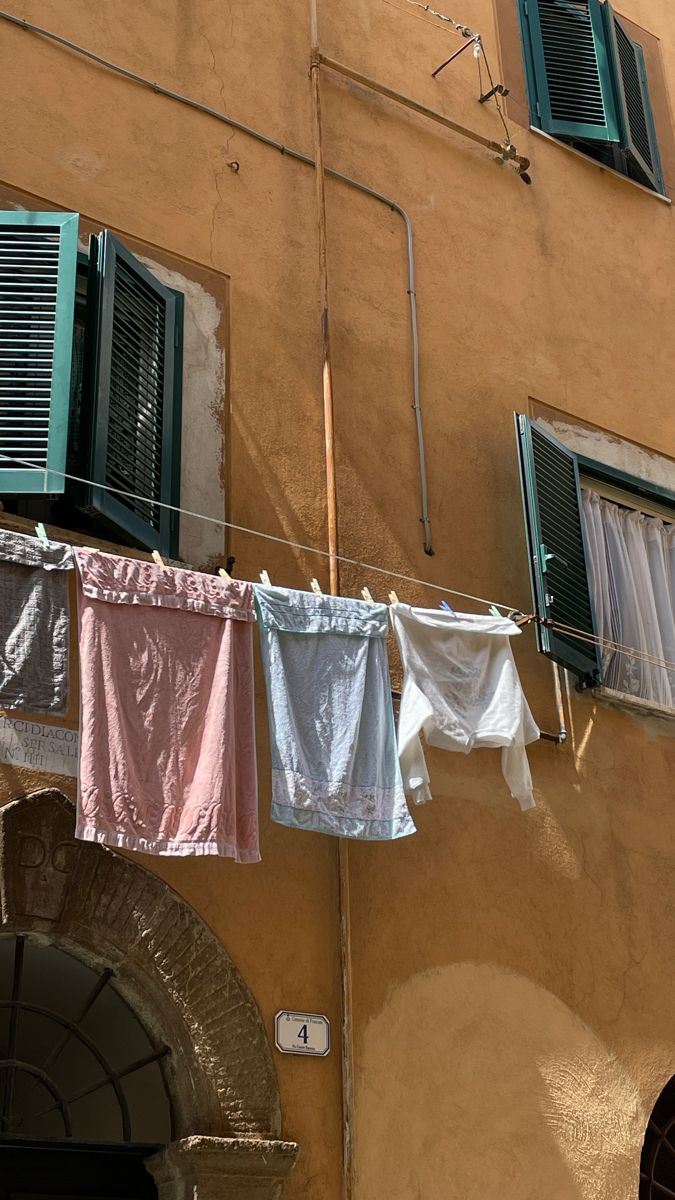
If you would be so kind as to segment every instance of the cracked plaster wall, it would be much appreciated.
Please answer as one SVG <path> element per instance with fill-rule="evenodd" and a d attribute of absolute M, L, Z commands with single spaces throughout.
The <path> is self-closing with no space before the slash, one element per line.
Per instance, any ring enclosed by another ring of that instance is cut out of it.
<path fill-rule="evenodd" d="M 567 683 L 567 745 L 538 744 L 529 751 L 539 807 L 521 815 L 504 786 L 496 753 L 428 754 L 434 800 L 414 814 L 419 833 L 398 845 L 350 847 L 354 976 L 356 1091 L 356 1199 L 471 1200 L 635 1200 L 641 1136 L 650 1107 L 675 1068 L 672 958 L 675 742 L 669 722 L 607 708 Z M 509 111 L 513 141 L 533 159 L 531 189 L 486 151 L 327 74 L 322 85 L 326 161 L 404 204 L 415 228 L 422 387 L 435 557 L 422 554 L 414 425 L 410 408 L 410 355 L 403 226 L 394 212 L 330 179 L 327 198 L 341 546 L 345 554 L 527 610 L 530 602 L 512 416 L 534 396 L 573 423 L 585 421 L 663 457 L 675 448 L 672 383 L 675 374 L 674 211 L 622 180 L 534 135 Z M 311 170 L 217 123 L 112 76 L 18 29 L 1 26 L 0 96 L 15 118 L 3 130 L 3 178 L 13 187 L 92 216 L 138 242 L 153 261 L 173 255 L 230 279 L 229 482 L 231 520 L 311 545 L 326 545 L 314 182 Z M 307 153 L 312 152 L 308 20 L 304 4 L 169 0 L 94 6 L 75 0 L 25 0 L 21 12 L 106 56 L 216 107 Z M 276 1008 L 297 1005 L 339 1017 L 335 845 L 270 825 L 266 717 L 257 680 L 263 864 L 247 871 L 226 862 L 143 860 L 192 903 L 226 945 L 271 1027 Z M 469 52 L 434 80 L 430 71 L 458 45 L 452 32 L 400 0 L 319 0 L 322 45 L 327 53 L 495 139 L 504 135 L 493 106 L 477 104 L 477 69 Z M 278 1059 L 284 1134 L 302 1145 L 288 1200 L 335 1200 L 340 1194 L 341 1118 L 337 1053 L 320 1062 Z M 327 584 L 325 566 L 313 556 L 238 533 L 229 540 L 240 577 L 256 577 L 263 566 L 284 585 Z M 528 698 L 542 729 L 556 728 L 550 665 L 536 654 L 531 629 L 514 646 Z M 666 85 L 675 91 L 675 10 L 654 0 L 623 0 L 622 12 L 660 38 Z M 482 32 L 495 72 L 501 68 L 492 0 L 464 0 L 452 12 Z M 348 566 L 341 577 L 344 593 L 385 595 L 389 582 Z M 3 799 L 46 780 L 3 770 Z M 420 605 L 437 602 L 424 587 L 400 585 L 401 598 Z"/>

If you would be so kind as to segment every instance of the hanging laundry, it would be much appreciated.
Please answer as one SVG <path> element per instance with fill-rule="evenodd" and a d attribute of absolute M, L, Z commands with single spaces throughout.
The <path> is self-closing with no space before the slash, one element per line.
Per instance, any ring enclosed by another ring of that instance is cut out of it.
<path fill-rule="evenodd" d="M 272 819 L 281 824 L 340 836 L 368 840 L 389 840 L 416 832 L 407 808 L 397 756 L 387 652 L 387 606 L 348 599 L 255 585 L 255 593 L 268 702 L 272 756 Z"/>
<path fill-rule="evenodd" d="M 71 547 L 57 542 L 43 542 L 37 538 L 2 529 L 0 533 L 0 708 L 26 710 L 33 713 L 62 713 L 67 708 L 70 617 L 68 571 L 75 567 Z"/>
<path fill-rule="evenodd" d="M 165 569 L 146 562 L 80 550 L 76 554 L 80 574 L 81 744 L 76 835 L 81 839 L 163 855 L 224 855 L 242 862 L 259 861 L 255 747 L 252 624 L 254 618 L 252 585 L 180 569 Z"/>
<path fill-rule="evenodd" d="M 429 779 L 419 733 L 423 731 L 430 746 L 467 753 L 478 747 L 502 747 L 502 772 L 513 796 L 524 810 L 534 806 L 532 782 L 525 746 L 540 737 L 522 690 L 509 638 L 522 632 L 510 619 L 423 609 L 397 603 L 389 608 L 403 663 L 404 677 L 398 729 L 398 747 L 406 792 L 410 792 L 415 803 L 422 803 L 431 798 Z"/>

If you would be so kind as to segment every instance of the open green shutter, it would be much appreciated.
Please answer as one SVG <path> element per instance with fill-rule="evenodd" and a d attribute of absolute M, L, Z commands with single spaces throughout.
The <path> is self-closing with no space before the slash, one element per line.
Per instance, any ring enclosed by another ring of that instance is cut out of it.
<path fill-rule="evenodd" d="M 90 478 L 95 483 L 87 492 L 86 505 L 89 512 L 96 512 L 140 546 L 177 556 L 178 516 L 159 504 L 178 505 L 180 482 L 180 365 L 182 361 L 182 306 L 176 294 L 161 283 L 125 248 L 106 231 L 90 240 L 89 318 L 90 326 L 89 357 L 93 361 Z M 125 497 L 96 484 L 132 494 Z"/>
<path fill-rule="evenodd" d="M 0 224 L 0 493 L 63 493 L 66 462 L 77 255 L 78 214 L 68 213 L 1 211 Z M 8 459 L 16 460 L 16 466 L 8 465 Z"/>
<path fill-rule="evenodd" d="M 606 143 L 619 142 L 619 132 L 600 0 L 520 0 L 522 18 L 526 31 L 525 44 L 531 53 L 528 75 L 537 95 L 532 98 L 537 120 L 543 130 L 557 137 Z"/>
<path fill-rule="evenodd" d="M 632 169 L 632 174 L 641 182 L 658 191 L 663 191 L 663 181 L 642 47 L 631 39 L 621 19 L 607 2 L 603 7 L 608 44 L 613 58 L 616 101 L 619 118 L 621 145 Z"/>
<path fill-rule="evenodd" d="M 587 547 L 581 505 L 578 468 L 576 455 L 525 416 L 516 414 L 516 427 L 534 606 L 537 615 L 592 635 L 596 632 L 587 570 Z M 596 646 L 565 633 L 539 624 L 537 630 L 540 650 L 588 683 L 598 680 L 600 668 L 599 650 Z"/>

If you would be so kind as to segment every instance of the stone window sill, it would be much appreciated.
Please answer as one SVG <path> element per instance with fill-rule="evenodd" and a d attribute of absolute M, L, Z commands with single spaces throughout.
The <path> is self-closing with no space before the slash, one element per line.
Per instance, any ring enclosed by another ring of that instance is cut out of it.
<path fill-rule="evenodd" d="M 657 704 L 648 700 L 602 686 L 591 689 L 594 696 L 610 705 L 624 709 L 629 709 L 643 715 L 660 717 L 669 720 L 675 720 L 675 709 Z"/>
<path fill-rule="evenodd" d="M 627 184 L 668 205 L 672 205 L 672 200 L 667 196 L 643 185 L 618 171 L 604 164 L 598 162 L 594 159 L 557 138 L 530 124 L 529 131 L 561 148 L 566 152 L 573 155 L 585 163 L 604 172 L 608 173 Z"/>

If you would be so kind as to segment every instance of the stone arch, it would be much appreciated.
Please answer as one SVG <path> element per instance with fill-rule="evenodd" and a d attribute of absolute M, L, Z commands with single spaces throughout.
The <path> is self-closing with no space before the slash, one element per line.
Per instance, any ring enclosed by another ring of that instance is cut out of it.
<path fill-rule="evenodd" d="M 150 1028 L 173 1048 L 170 1081 L 175 1104 L 175 1137 L 211 1139 L 275 1139 L 281 1129 L 278 1087 L 263 1022 L 253 998 L 221 943 L 191 907 L 161 880 L 141 866 L 105 847 L 75 840 L 73 805 L 57 789 L 47 789 L 19 798 L 0 810 L 0 877 L 1 929 L 36 936 L 42 935 L 94 964 L 113 967 L 117 987 Z"/>

